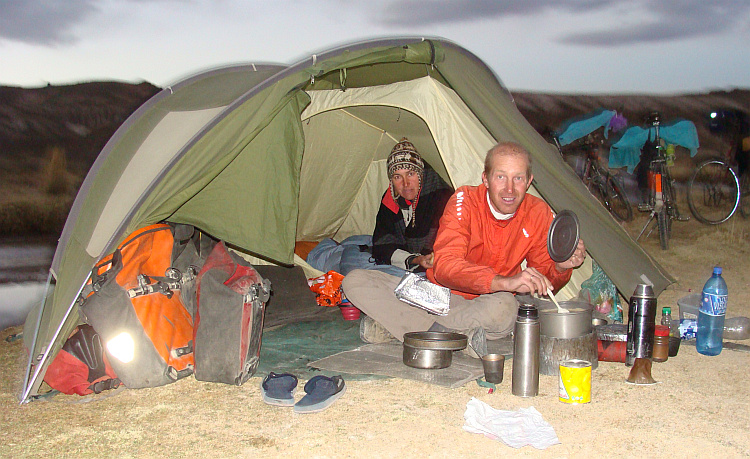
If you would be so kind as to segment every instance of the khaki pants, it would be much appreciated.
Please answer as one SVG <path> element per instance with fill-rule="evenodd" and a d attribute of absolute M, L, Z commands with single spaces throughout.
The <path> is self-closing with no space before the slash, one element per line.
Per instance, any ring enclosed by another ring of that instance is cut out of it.
<path fill-rule="evenodd" d="M 403 341 L 403 335 L 407 332 L 428 330 L 435 322 L 451 330 L 466 333 L 478 327 L 484 328 L 489 339 L 499 339 L 511 333 L 517 313 L 518 303 L 513 294 L 506 292 L 482 295 L 472 300 L 467 299 L 459 295 L 451 294 L 450 303 L 450 313 L 446 316 L 438 316 L 398 300 L 393 292 L 401 279 L 379 271 L 363 270 L 354 270 L 344 278 L 342 285 L 345 294 L 352 304 L 383 326 L 400 341 Z"/>

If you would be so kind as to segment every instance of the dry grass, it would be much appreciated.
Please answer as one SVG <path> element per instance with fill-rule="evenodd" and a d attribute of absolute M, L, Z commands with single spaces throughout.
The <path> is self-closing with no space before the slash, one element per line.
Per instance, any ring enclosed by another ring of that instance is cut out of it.
<path fill-rule="evenodd" d="M 39 195 L 25 197 L 13 202 L 0 203 L 0 237 L 22 236 L 29 237 L 41 235 L 59 234 L 67 218 L 73 198 L 66 196 L 50 196 Z"/>

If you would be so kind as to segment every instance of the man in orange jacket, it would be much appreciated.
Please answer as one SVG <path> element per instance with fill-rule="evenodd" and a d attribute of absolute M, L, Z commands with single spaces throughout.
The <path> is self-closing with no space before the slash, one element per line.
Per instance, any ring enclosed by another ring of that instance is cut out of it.
<path fill-rule="evenodd" d="M 512 330 L 518 305 L 514 293 L 546 294 L 548 288 L 556 290 L 569 281 L 573 269 L 581 265 L 585 258 L 585 245 L 581 240 L 572 256 L 564 262 L 554 263 L 547 251 L 547 234 L 554 217 L 552 210 L 544 201 L 526 193 L 533 180 L 530 154 L 521 146 L 514 143 L 499 143 L 487 153 L 481 185 L 460 187 L 452 196 L 444 211 L 434 246 L 434 266 L 426 272 L 429 281 L 451 288 L 450 313 L 446 316 L 436 316 L 397 300 L 393 292 L 399 280 L 372 272 L 354 271 L 345 278 L 343 287 L 348 299 L 369 317 L 362 322 L 361 337 L 369 343 L 388 335 L 382 328 L 401 341 L 405 332 L 430 330 L 437 331 L 451 330 L 480 338 L 473 347 L 482 347 L 479 341 L 507 336 Z M 526 269 L 520 266 L 526 260 Z"/>

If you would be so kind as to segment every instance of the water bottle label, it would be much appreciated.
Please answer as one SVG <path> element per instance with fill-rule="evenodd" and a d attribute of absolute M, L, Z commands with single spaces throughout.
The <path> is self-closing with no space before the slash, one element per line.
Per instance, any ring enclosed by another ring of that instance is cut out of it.
<path fill-rule="evenodd" d="M 727 295 L 720 295 L 707 293 L 703 292 L 702 299 L 700 307 L 700 311 L 708 315 L 715 316 L 720 316 L 725 315 L 727 303 Z"/>

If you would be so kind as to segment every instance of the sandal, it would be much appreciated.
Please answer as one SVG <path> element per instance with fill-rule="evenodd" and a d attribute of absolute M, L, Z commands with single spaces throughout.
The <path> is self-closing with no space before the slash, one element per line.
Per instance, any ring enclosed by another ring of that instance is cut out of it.
<path fill-rule="evenodd" d="M 277 374 L 271 371 L 263 381 L 261 385 L 262 396 L 265 403 L 276 406 L 294 406 L 294 399 L 293 395 L 298 382 L 296 376 L 287 373 Z"/>
<path fill-rule="evenodd" d="M 304 390 L 307 394 L 294 405 L 294 411 L 298 413 L 310 413 L 323 411 L 332 404 L 345 393 L 346 389 L 345 382 L 341 376 L 326 377 L 326 376 L 319 375 L 310 379 L 305 385 Z"/>

